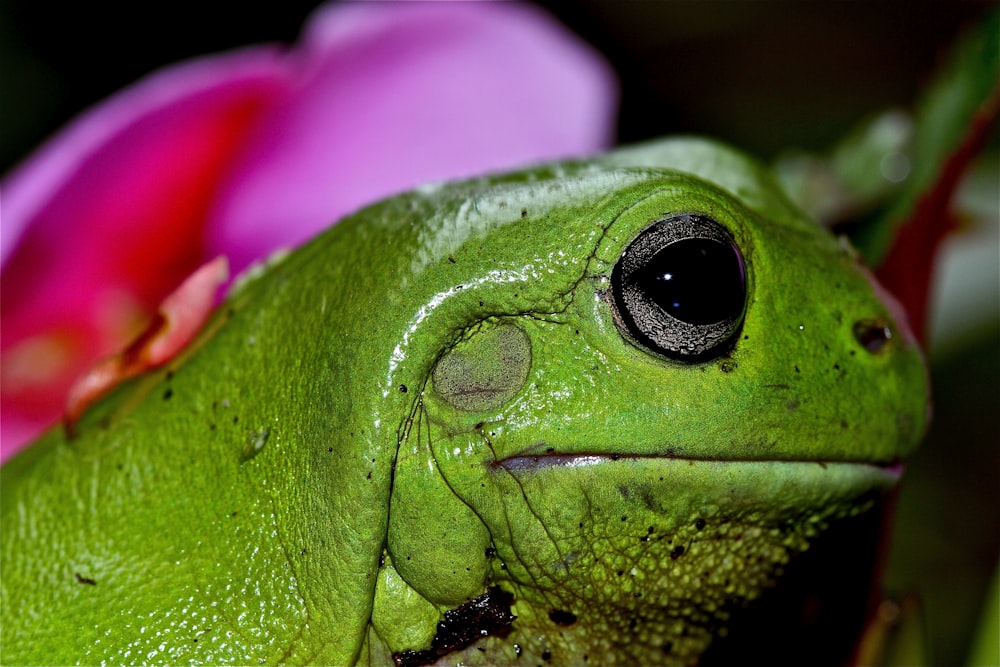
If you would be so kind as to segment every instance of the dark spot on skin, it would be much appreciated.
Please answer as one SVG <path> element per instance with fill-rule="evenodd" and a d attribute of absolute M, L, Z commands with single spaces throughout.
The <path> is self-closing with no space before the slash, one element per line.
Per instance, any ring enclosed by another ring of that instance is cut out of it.
<path fill-rule="evenodd" d="M 237 424 L 239 420 L 239 418 L 238 416 L 234 416 L 232 419 L 232 423 L 235 424 Z"/>
<path fill-rule="evenodd" d="M 521 211 L 521 217 L 522 219 L 527 217 L 528 213 L 527 209 L 526 208 L 522 208 Z"/>
<path fill-rule="evenodd" d="M 551 610 L 549 613 L 550 620 L 558 625 L 567 626 L 573 625 L 577 620 L 577 615 L 569 611 L 561 610 Z"/>
<path fill-rule="evenodd" d="M 795 373 L 800 373 L 800 371 L 799 367 L 796 365 L 793 366 Z"/>
<path fill-rule="evenodd" d="M 879 319 L 864 319 L 856 322 L 853 327 L 853 333 L 855 338 L 864 349 L 870 353 L 877 354 L 881 352 L 892 337 L 892 333 L 887 323 Z"/>
<path fill-rule="evenodd" d="M 849 424 L 846 420 L 841 420 L 840 425 L 842 430 L 846 430 L 849 428 Z"/>
<path fill-rule="evenodd" d="M 800 401 L 797 399 L 788 399 L 785 405 L 787 410 L 792 411 L 797 410 L 800 406 Z"/>
<path fill-rule="evenodd" d="M 737 366 L 736 362 L 730 359 L 720 360 L 718 366 L 721 372 L 725 373 L 729 373 L 736 370 Z"/>
<path fill-rule="evenodd" d="M 370 480 L 372 478 L 372 474 L 370 471 L 367 475 L 366 479 Z"/>
<path fill-rule="evenodd" d="M 457 263 L 455 259 L 451 256 L 449 254 L 448 258 L 447 258 L 449 262 L 453 264 Z"/>
<path fill-rule="evenodd" d="M 167 381 L 171 380 L 174 375 L 174 371 L 172 370 L 168 370 L 165 374 L 165 378 Z"/>
<path fill-rule="evenodd" d="M 671 653 L 671 652 L 673 648 L 673 643 L 668 641 L 663 644 L 662 643 L 661 650 L 665 653 Z"/>
<path fill-rule="evenodd" d="M 496 549 L 492 547 L 488 547 L 485 551 L 485 557 L 489 559 L 489 558 L 493 558 L 496 554 Z"/>
<path fill-rule="evenodd" d="M 479 306 L 482 307 L 484 306 L 484 302 L 483 301 L 479 301 Z"/>
<path fill-rule="evenodd" d="M 327 450 L 328 453 L 332 453 L 333 451 L 333 447 L 329 447 Z"/>
<path fill-rule="evenodd" d="M 164 392 L 162 397 L 164 401 L 168 400 L 172 397 L 173 393 L 173 389 L 169 388 L 164 391 Z"/>
<path fill-rule="evenodd" d="M 622 522 L 626 522 L 627 520 L 627 515 L 622 515 L 621 520 Z"/>
<path fill-rule="evenodd" d="M 306 549 L 302 549 L 300 552 L 301 557 L 302 556 L 304 556 L 307 554 L 307 550 Z"/>
<path fill-rule="evenodd" d="M 542 660 L 548 662 L 551 658 L 551 650 L 547 649 L 541 654 Z"/>
<path fill-rule="evenodd" d="M 628 625 L 629 630 L 633 630 L 637 627 L 638 623 L 638 622 L 636 618 L 631 618 Z"/>
<path fill-rule="evenodd" d="M 646 508 L 652 510 L 656 510 L 656 497 L 652 494 L 648 488 L 641 488 L 639 494 L 639 496 L 643 503 Z"/>
<path fill-rule="evenodd" d="M 446 612 L 437 625 L 436 634 L 429 649 L 421 650 L 408 650 L 393 654 L 394 663 L 398 667 L 420 667 L 435 663 L 442 657 L 470 646 L 483 637 L 493 635 L 504 637 L 510 633 L 515 616 L 510 612 L 514 596 L 498 587 L 491 587 L 486 593 L 455 608 Z"/>
<path fill-rule="evenodd" d="M 706 521 L 700 518 L 696 520 L 695 525 L 696 529 L 700 531 L 704 529 L 706 526 Z"/>
<path fill-rule="evenodd" d="M 624 572 L 624 570 L 619 570 L 616 572 L 617 576 L 623 576 Z"/>
<path fill-rule="evenodd" d="M 647 530 L 647 534 L 652 535 L 655 531 L 655 527 L 653 526 L 649 526 Z"/>
<path fill-rule="evenodd" d="M 82 576 L 80 573 L 74 573 L 77 582 L 83 585 L 96 586 L 97 582 L 94 579 Z"/>
<path fill-rule="evenodd" d="M 238 514 L 238 512 L 236 511 L 232 511 L 229 516 L 232 518 L 232 517 L 236 517 Z"/>
<path fill-rule="evenodd" d="M 399 389 L 400 393 L 407 393 L 408 390 L 405 384 L 401 384 L 400 386 L 399 384 Z"/>
<path fill-rule="evenodd" d="M 679 545 L 672 550 L 669 557 L 673 560 L 675 560 L 684 554 L 685 550 L 684 546 Z"/>

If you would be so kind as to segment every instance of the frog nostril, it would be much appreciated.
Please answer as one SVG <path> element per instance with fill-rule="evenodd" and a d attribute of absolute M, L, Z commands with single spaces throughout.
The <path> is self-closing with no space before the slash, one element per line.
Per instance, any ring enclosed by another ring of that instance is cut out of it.
<path fill-rule="evenodd" d="M 888 324 L 884 320 L 876 319 L 866 319 L 857 321 L 854 325 L 853 332 L 856 339 L 864 349 L 873 354 L 877 354 L 881 352 L 892 337 L 892 332 Z"/>

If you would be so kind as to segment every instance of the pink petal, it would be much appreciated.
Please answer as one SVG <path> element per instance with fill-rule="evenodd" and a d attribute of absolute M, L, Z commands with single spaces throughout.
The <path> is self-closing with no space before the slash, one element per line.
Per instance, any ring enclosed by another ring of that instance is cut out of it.
<path fill-rule="evenodd" d="M 66 431 L 72 432 L 78 419 L 88 407 L 124 380 L 165 364 L 182 352 L 199 332 L 213 310 L 218 289 L 228 278 L 228 263 L 224 257 L 218 257 L 199 268 L 162 302 L 156 316 L 139 336 L 121 352 L 98 363 L 75 382 L 69 391 L 65 416 Z"/>
<path fill-rule="evenodd" d="M 131 163 L 131 155 L 142 153 L 147 146 L 121 146 L 132 141 L 169 143 L 161 140 L 171 130 L 164 123 L 176 126 L 185 120 L 199 122 L 198 117 L 204 113 L 210 115 L 236 103 L 268 97 L 278 92 L 275 88 L 283 74 L 277 48 L 258 48 L 190 61 L 153 74 L 82 114 L 3 180 L 3 236 L 0 240 L 0 260 L 4 266 L 11 253 L 17 246 L 26 227 L 41 224 L 39 218 L 74 194 L 71 190 L 82 177 L 107 185 L 108 173 L 124 163 L 127 168 Z M 76 221 L 63 219 L 55 227 L 80 227 Z M 174 134 L 183 135 L 183 128 L 175 128 Z"/>
<path fill-rule="evenodd" d="M 290 96 L 272 108 L 224 190 L 211 224 L 211 249 L 228 254 L 235 272 L 276 247 L 297 244 L 357 207 L 424 182 L 472 175 L 550 158 L 591 153 L 608 143 L 617 101 L 613 75 L 601 59 L 538 9 L 509 3 L 344 3 L 323 8 L 311 20 L 301 47 L 289 55 L 303 64 Z"/>
<path fill-rule="evenodd" d="M 38 430 L 58 417 L 69 383 L 95 360 L 115 350 L 140 327 L 162 297 L 203 261 L 205 215 L 222 173 L 229 167 L 234 147 L 240 143 L 263 105 L 284 90 L 284 76 L 277 49 L 262 48 L 194 61 L 158 73 L 85 113 L 4 182 L 3 250 L 7 257 L 0 286 L 0 315 L 3 327 L 0 379 L 4 407 L 3 454 L 9 456 L 15 437 L 33 422 Z M 17 433 L 10 417 L 18 417 Z"/>

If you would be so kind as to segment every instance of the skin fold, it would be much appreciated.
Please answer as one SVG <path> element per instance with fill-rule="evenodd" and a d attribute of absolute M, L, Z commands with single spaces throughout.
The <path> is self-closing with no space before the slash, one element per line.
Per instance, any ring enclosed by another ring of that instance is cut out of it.
<path fill-rule="evenodd" d="M 781 584 L 780 570 L 828 526 L 864 511 L 900 478 L 900 461 L 917 446 L 928 410 L 925 370 L 918 350 L 850 249 L 796 211 L 764 168 L 724 145 L 679 137 L 621 150 L 606 156 L 458 183 L 428 186 L 369 207 L 337 223 L 308 244 L 247 274 L 191 344 L 165 365 L 119 385 L 78 418 L 71 438 L 58 426 L 2 468 L 2 645 L 5 663 L 467 664 L 693 664 L 725 626 L 731 611 Z M 654 349 L 624 325 L 629 305 L 615 299 L 614 269 L 653 223 L 693 217 L 739 256 L 743 296 L 715 346 L 686 359 L 669 349 Z"/>

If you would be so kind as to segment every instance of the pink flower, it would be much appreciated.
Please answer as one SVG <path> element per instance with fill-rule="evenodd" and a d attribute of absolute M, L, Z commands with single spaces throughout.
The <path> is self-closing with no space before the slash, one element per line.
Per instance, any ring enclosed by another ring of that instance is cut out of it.
<path fill-rule="evenodd" d="M 278 247 L 300 243 L 350 210 L 420 183 L 512 167 L 530 161 L 595 152 L 610 140 L 616 99 L 614 78 L 601 59 L 538 9 L 505 3 L 349 3 L 321 8 L 309 21 L 300 43 L 290 48 L 261 46 L 186 62 L 157 72 L 81 115 L 3 181 L 0 379 L 3 458 L 60 416 L 70 384 L 98 359 L 122 347 L 154 313 L 160 300 L 208 258 L 225 253 L 234 273 Z"/>

